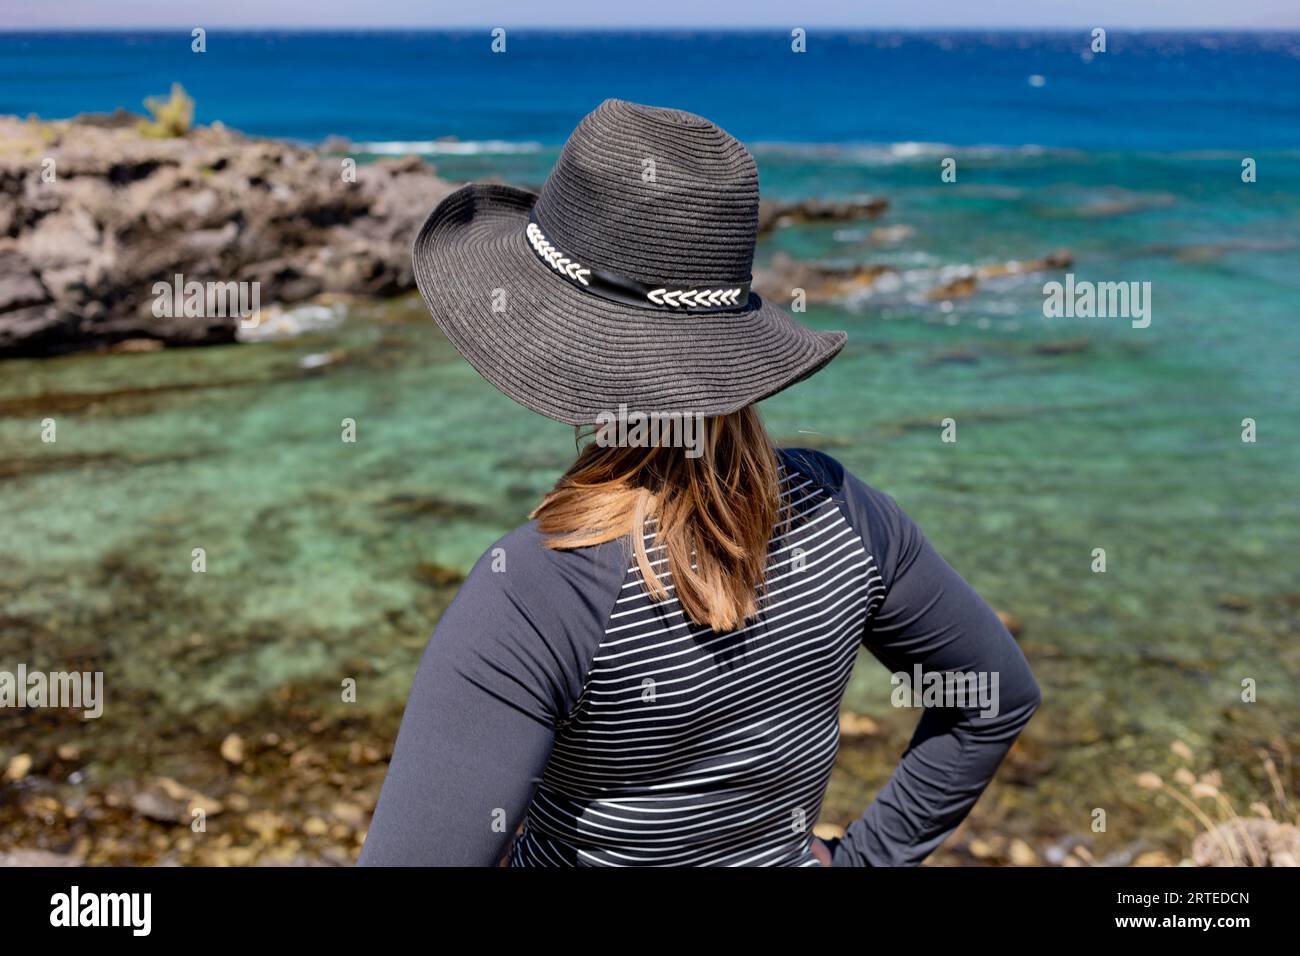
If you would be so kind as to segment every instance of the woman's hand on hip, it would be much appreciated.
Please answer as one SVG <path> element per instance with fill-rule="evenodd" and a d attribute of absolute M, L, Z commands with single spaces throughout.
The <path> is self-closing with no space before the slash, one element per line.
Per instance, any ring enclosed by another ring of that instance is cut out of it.
<path fill-rule="evenodd" d="M 814 836 L 811 845 L 811 851 L 823 867 L 830 867 L 832 863 L 830 850 L 826 843 L 820 839 Z"/>

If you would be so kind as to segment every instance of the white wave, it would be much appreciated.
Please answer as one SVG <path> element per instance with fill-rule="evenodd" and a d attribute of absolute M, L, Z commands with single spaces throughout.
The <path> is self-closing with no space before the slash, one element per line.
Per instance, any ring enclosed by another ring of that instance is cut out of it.
<path fill-rule="evenodd" d="M 528 154 L 540 152 L 544 148 L 541 143 L 500 140 L 465 141 L 385 141 L 352 144 L 352 149 L 358 152 L 379 155 L 450 155 L 455 156 L 505 154 Z"/>
<path fill-rule="evenodd" d="M 1072 156 L 1079 155 L 1081 151 L 1072 148 L 1047 147 L 1037 144 L 1008 145 L 982 144 L 960 146 L 943 142 L 902 141 L 882 144 L 858 143 L 831 144 L 827 143 L 757 142 L 750 147 L 755 154 L 849 162 L 866 165 L 900 165 L 947 157 L 966 159 L 996 159 L 1006 157 Z"/>
<path fill-rule="evenodd" d="M 274 304 L 262 309 L 254 325 L 246 328 L 242 323 L 236 328 L 236 339 L 241 342 L 253 342 L 274 341 L 293 337 L 309 332 L 332 327 L 343 321 L 347 313 L 346 307 L 341 303 L 329 304 L 306 304 L 289 307 Z"/>

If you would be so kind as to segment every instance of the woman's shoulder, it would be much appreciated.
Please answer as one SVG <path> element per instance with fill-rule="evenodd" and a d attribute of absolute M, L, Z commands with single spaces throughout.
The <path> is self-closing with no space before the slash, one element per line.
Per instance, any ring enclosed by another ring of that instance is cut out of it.
<path fill-rule="evenodd" d="M 833 496 L 860 498 L 870 502 L 892 502 L 892 498 L 868 483 L 827 452 L 811 448 L 777 448 L 778 458 L 784 468 L 795 472 L 816 483 Z"/>
<path fill-rule="evenodd" d="M 589 547 L 558 549 L 548 546 L 535 518 L 505 533 L 485 549 L 466 576 L 456 600 L 470 599 L 474 604 L 492 603 L 518 615 L 527 615 L 535 626 L 545 629 L 570 625 L 581 616 L 573 612 L 580 607 L 600 608 L 607 599 L 612 606 L 628 565 L 626 542 L 614 541 Z"/>
<path fill-rule="evenodd" d="M 892 495 L 865 481 L 831 455 L 823 451 L 809 448 L 778 448 L 777 452 L 782 465 L 818 484 L 835 502 L 883 570 L 903 555 L 915 550 L 921 538 L 920 530 Z"/>
<path fill-rule="evenodd" d="M 595 566 L 621 564 L 621 552 L 626 550 L 624 542 L 614 541 L 592 546 L 560 549 L 549 547 L 536 519 L 531 519 L 504 534 L 486 548 L 475 564 L 470 576 L 488 573 L 501 575 L 500 581 L 518 587 L 543 586 L 563 580 L 584 580 Z"/>
<path fill-rule="evenodd" d="M 465 674 L 542 719 L 553 720 L 568 713 L 576 702 L 604 633 L 604 623 L 617 598 L 625 563 L 605 546 L 561 551 L 547 547 L 534 520 L 505 533 L 486 548 L 466 576 L 450 605 L 443 613 L 430 642 L 442 664 Z"/>
<path fill-rule="evenodd" d="M 864 498 L 880 506 L 898 507 L 891 495 L 868 482 L 827 452 L 818 449 L 802 447 L 788 448 L 776 448 L 779 461 L 784 468 L 792 470 L 817 483 L 829 492 Z"/>
<path fill-rule="evenodd" d="M 830 455 L 817 449 L 801 447 L 789 448 L 776 448 L 778 459 L 783 466 L 814 480 L 828 490 L 842 487 L 846 473 L 844 466 Z"/>

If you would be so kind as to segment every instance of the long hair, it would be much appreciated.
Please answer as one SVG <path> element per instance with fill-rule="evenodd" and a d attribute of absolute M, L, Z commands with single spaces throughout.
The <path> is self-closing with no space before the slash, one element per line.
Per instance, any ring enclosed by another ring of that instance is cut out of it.
<path fill-rule="evenodd" d="M 633 447 L 587 442 L 572 465 L 533 512 L 548 548 L 567 549 L 591 546 L 629 535 L 646 592 L 657 602 L 669 598 L 664 582 L 652 566 L 643 534 L 652 530 L 657 557 L 666 557 L 668 576 L 687 619 L 718 631 L 732 630 L 757 615 L 764 590 L 769 541 L 781 516 L 777 456 L 756 409 L 751 405 L 733 413 L 704 419 L 700 455 L 690 458 L 683 448 L 663 445 Z"/>

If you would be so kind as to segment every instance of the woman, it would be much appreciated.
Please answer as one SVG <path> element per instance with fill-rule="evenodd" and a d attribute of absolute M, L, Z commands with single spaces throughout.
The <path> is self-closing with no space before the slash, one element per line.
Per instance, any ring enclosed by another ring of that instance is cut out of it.
<path fill-rule="evenodd" d="M 773 449 L 753 404 L 818 371 L 844 347 L 845 333 L 813 332 L 748 290 L 759 211 L 757 173 L 747 149 L 712 123 L 688 113 L 608 100 L 576 128 L 539 195 L 499 186 L 467 185 L 435 208 L 414 244 L 415 272 L 423 298 L 449 339 L 486 379 L 527 408 L 575 426 L 602 425 L 526 523 L 500 540 L 480 558 L 438 625 L 420 664 L 360 863 L 364 865 L 869 866 L 918 864 L 962 821 L 1039 703 L 1039 690 L 1019 649 L 994 613 L 944 561 L 892 499 L 864 484 L 823 453 Z M 838 746 L 838 708 L 861 644 L 902 680 L 919 673 L 976 675 L 995 699 L 953 698 L 924 711 L 909 747 L 883 790 L 842 838 L 823 843 L 812 835 Z M 653 444 L 635 424 L 648 418 L 669 425 Z"/>

